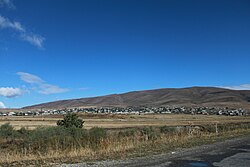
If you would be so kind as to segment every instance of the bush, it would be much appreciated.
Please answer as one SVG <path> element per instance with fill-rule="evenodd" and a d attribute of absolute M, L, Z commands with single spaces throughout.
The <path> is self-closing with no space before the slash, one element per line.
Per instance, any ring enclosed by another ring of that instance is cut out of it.
<path fill-rule="evenodd" d="M 89 141 L 92 147 L 97 148 L 100 144 L 101 140 L 105 138 L 107 135 L 106 130 L 102 128 L 96 127 L 92 128 L 89 131 Z"/>
<path fill-rule="evenodd" d="M 32 147 L 32 149 L 37 151 L 44 152 L 48 151 L 49 149 L 62 150 L 63 150 L 71 148 L 77 148 L 85 146 L 87 143 L 87 138 L 88 134 L 87 134 L 86 130 L 74 127 L 68 128 L 58 126 L 56 127 L 41 127 L 31 131 L 28 137 L 25 142 L 30 147 Z"/>
<path fill-rule="evenodd" d="M 128 137 L 135 136 L 135 135 L 137 131 L 135 128 L 131 128 L 133 129 L 127 129 L 123 131 L 119 131 L 118 136 L 121 137 Z"/>
<path fill-rule="evenodd" d="M 172 133 L 176 132 L 176 128 L 175 127 L 163 126 L 161 127 L 160 128 L 160 133 L 168 134 L 172 134 Z"/>
<path fill-rule="evenodd" d="M 218 131 L 220 132 L 222 132 L 220 131 L 225 132 L 238 129 L 248 129 L 250 128 L 250 124 L 248 123 L 243 123 L 239 124 L 235 123 L 237 124 L 222 124 L 218 125 Z"/>
<path fill-rule="evenodd" d="M 8 140 L 8 139 L 12 139 L 16 137 L 17 134 L 13 127 L 14 126 L 12 126 L 8 123 L 1 125 L 0 128 L 0 137 L 4 138 Z"/>
<path fill-rule="evenodd" d="M 76 128 L 82 128 L 83 126 L 84 121 L 83 120 L 78 118 L 78 116 L 74 113 L 67 113 L 64 117 L 64 119 L 62 120 L 57 121 L 57 125 L 60 126 L 67 128 L 75 127 Z"/>
<path fill-rule="evenodd" d="M 204 130 L 210 133 L 215 133 L 216 132 L 216 128 L 215 125 L 205 125 L 204 128 Z"/>
<path fill-rule="evenodd" d="M 17 131 L 19 135 L 24 136 L 28 136 L 30 131 L 24 127 L 23 127 L 18 130 Z"/>
<path fill-rule="evenodd" d="M 68 127 L 67 131 L 73 138 L 78 139 L 84 139 L 82 138 L 86 139 L 88 136 L 88 134 L 86 130 L 84 129 L 77 128 L 73 127 L 69 128 Z"/>
<path fill-rule="evenodd" d="M 141 129 L 141 134 L 146 137 L 146 140 L 154 140 L 158 138 L 160 136 L 159 131 L 158 131 L 152 127 L 145 127 Z"/>

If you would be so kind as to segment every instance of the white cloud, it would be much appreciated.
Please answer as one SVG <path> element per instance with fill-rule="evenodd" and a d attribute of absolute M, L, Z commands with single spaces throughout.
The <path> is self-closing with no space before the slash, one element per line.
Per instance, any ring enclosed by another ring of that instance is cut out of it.
<path fill-rule="evenodd" d="M 243 85 L 233 86 L 219 86 L 222 88 L 236 90 L 250 90 L 250 84 L 241 84 Z"/>
<path fill-rule="evenodd" d="M 39 93 L 44 94 L 52 94 L 61 93 L 69 91 L 68 89 L 58 87 L 58 86 L 47 84 L 43 84 L 39 87 L 42 89 L 38 91 Z"/>
<path fill-rule="evenodd" d="M 15 9 L 15 7 L 13 3 L 12 4 L 12 0 L 0 0 L 0 7 L 6 7 L 10 9 Z"/>
<path fill-rule="evenodd" d="M 4 17 L 0 15 L 0 28 L 5 29 L 11 29 L 20 33 L 19 35 L 21 39 L 21 40 L 26 41 L 35 46 L 39 48 L 43 48 L 43 43 L 44 45 L 45 38 L 40 35 L 34 34 L 26 30 L 23 25 L 19 22 L 15 21 L 11 21 L 7 18 Z"/>
<path fill-rule="evenodd" d="M 61 88 L 58 86 L 46 83 L 46 82 L 39 77 L 35 75 L 28 73 L 22 72 L 18 72 L 17 75 L 19 75 L 21 80 L 22 80 L 27 83 L 32 84 L 33 88 L 31 89 L 37 91 L 38 93 L 45 94 L 52 94 L 61 93 L 69 91 L 69 89 L 63 88 Z"/>
<path fill-rule="evenodd" d="M 5 87 L 1 87 L 0 90 L 0 96 L 2 96 L 10 98 L 19 96 L 23 94 L 22 90 L 19 88 Z"/>
<path fill-rule="evenodd" d="M 19 75 L 21 80 L 25 81 L 24 82 L 32 84 L 33 83 L 43 83 L 44 81 L 39 77 L 35 75 L 29 73 L 21 72 L 17 72 L 17 75 Z"/>
<path fill-rule="evenodd" d="M 45 40 L 45 38 L 39 35 L 36 35 L 24 33 L 24 34 L 21 35 L 21 39 L 25 41 L 27 41 L 31 44 L 39 48 L 43 48 L 43 44 Z"/>
<path fill-rule="evenodd" d="M 20 22 L 13 21 L 13 22 L 9 20 L 10 19 L 4 17 L 0 15 L 0 27 L 3 28 L 9 28 L 15 30 L 15 31 L 24 32 L 26 31 L 24 27 L 22 26 Z"/>
<path fill-rule="evenodd" d="M 6 108 L 6 107 L 3 102 L 0 102 L 0 108 Z"/>
<path fill-rule="evenodd" d="M 43 44 L 45 40 L 45 38 L 40 35 L 34 34 L 26 30 L 24 26 L 19 22 L 15 21 L 12 21 L 9 19 L 0 15 L 0 28 L 5 29 L 10 29 L 16 31 L 20 33 L 19 35 L 21 40 L 26 41 L 35 46 L 39 48 L 43 48 Z M 12 0 L 0 0 L 0 7 L 5 7 L 5 6 L 9 8 L 15 8 L 14 3 L 13 5 Z"/>

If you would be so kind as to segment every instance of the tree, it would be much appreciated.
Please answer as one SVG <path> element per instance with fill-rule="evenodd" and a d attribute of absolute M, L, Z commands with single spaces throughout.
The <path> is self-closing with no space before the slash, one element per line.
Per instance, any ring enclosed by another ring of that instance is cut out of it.
<path fill-rule="evenodd" d="M 82 128 L 83 126 L 84 121 L 82 119 L 78 118 L 77 114 L 73 113 L 67 113 L 64 117 L 64 119 L 63 120 L 59 120 L 57 121 L 57 125 L 60 126 L 67 128 L 75 127 L 76 128 Z"/>

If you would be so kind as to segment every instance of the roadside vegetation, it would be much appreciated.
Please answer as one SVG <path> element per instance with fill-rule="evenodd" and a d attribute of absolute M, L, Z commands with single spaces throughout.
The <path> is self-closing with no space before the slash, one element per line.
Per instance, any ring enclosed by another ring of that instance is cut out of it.
<path fill-rule="evenodd" d="M 111 158 L 120 158 L 136 156 L 143 156 L 149 154 L 173 150 L 180 147 L 187 147 L 207 143 L 226 138 L 233 137 L 245 134 L 250 134 L 250 123 L 224 124 L 214 124 L 199 126 L 189 125 L 191 126 L 161 126 L 153 127 L 149 126 L 133 128 L 129 128 L 116 130 L 111 130 L 95 127 L 88 130 L 84 129 L 84 121 L 75 114 L 66 114 L 63 119 L 57 122 L 58 126 L 50 127 L 40 127 L 33 130 L 30 130 L 23 128 L 16 130 L 9 124 L 0 125 L 0 166 L 9 165 L 15 166 L 24 164 L 27 165 L 31 164 L 35 165 L 48 163 L 52 164 L 78 162 L 85 160 L 97 160 Z"/>

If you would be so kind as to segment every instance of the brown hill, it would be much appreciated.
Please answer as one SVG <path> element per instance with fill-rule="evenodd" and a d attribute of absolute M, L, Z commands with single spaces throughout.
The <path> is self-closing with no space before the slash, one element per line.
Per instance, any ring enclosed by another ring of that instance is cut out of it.
<path fill-rule="evenodd" d="M 250 108 L 250 90 L 232 90 L 220 88 L 212 87 L 192 87 L 190 88 L 180 88 L 172 89 L 170 88 L 150 90 L 141 91 L 137 91 L 120 94 L 115 94 L 104 96 L 77 99 L 63 100 L 24 107 L 26 109 L 44 108 L 51 109 L 65 108 L 78 107 L 112 107 L 141 106 L 167 106 L 171 105 L 182 106 L 208 106 L 231 107 L 235 107 Z"/>

